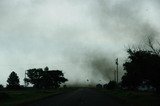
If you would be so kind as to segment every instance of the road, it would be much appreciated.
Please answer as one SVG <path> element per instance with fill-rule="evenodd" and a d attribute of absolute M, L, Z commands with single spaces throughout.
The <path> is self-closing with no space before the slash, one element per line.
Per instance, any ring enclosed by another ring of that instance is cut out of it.
<path fill-rule="evenodd" d="M 117 101 L 108 96 L 108 95 L 98 91 L 92 89 L 82 88 L 84 89 L 80 89 L 70 92 L 58 95 L 39 101 L 33 103 L 27 106 L 121 106 Z"/>

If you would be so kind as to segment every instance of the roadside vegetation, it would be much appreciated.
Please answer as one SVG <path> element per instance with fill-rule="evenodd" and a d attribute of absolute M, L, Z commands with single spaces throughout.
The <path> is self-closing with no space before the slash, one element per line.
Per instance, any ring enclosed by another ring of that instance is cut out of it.
<path fill-rule="evenodd" d="M 140 47 L 138 48 L 129 48 L 127 51 L 129 55 L 127 60 L 123 65 L 126 72 L 122 78 L 121 86 L 123 89 L 130 90 L 136 90 L 142 88 L 142 87 L 146 89 L 143 90 L 149 90 L 154 91 L 159 94 L 160 94 L 160 48 L 158 47 L 154 47 L 154 44 L 151 38 L 148 38 L 148 43 L 149 49 Z"/>
<path fill-rule="evenodd" d="M 68 81 L 64 76 L 63 72 L 60 70 L 49 70 L 49 68 L 45 66 L 44 70 L 41 68 L 35 69 L 37 68 L 27 70 L 25 74 L 27 74 L 26 75 L 25 79 L 24 77 L 25 85 L 20 85 L 20 82 L 19 77 L 16 72 L 12 71 L 7 80 L 7 84 L 5 88 L 3 85 L 0 85 L 0 106 L 6 106 L 23 105 L 27 105 L 25 104 L 44 98 L 42 99 L 59 94 L 63 92 L 66 92 L 73 89 L 67 88 L 67 87 L 64 83 L 63 87 L 60 88 L 61 84 L 66 82 L 67 81 Z"/>
<path fill-rule="evenodd" d="M 148 40 L 145 46 L 128 48 L 127 50 L 128 56 L 127 60 L 124 62 L 123 67 L 126 72 L 125 73 L 122 77 L 122 78 L 121 82 L 111 81 L 107 84 L 103 85 L 97 85 L 97 88 L 101 88 L 99 90 L 110 95 L 112 97 L 116 99 L 123 104 L 127 106 L 160 106 L 160 44 L 158 41 L 156 45 L 155 43 L 151 37 L 148 37 Z"/>

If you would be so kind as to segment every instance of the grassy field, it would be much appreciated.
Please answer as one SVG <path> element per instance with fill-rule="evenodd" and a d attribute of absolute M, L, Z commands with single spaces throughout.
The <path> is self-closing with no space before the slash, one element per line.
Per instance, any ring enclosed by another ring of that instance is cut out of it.
<path fill-rule="evenodd" d="M 66 92 L 70 89 L 65 89 L 49 90 L 38 90 L 32 89 L 29 89 L 25 90 L 12 90 L 12 91 L 10 90 L 0 91 L 0 106 L 14 106 L 23 105 L 34 101 L 39 100 L 43 98 L 45 98 L 59 94 L 65 92 Z"/>
<path fill-rule="evenodd" d="M 160 96 L 157 95 L 152 93 L 146 92 L 137 92 L 131 91 L 115 90 L 102 90 L 103 92 L 109 94 L 112 98 L 116 99 L 123 104 L 127 106 L 160 106 Z"/>

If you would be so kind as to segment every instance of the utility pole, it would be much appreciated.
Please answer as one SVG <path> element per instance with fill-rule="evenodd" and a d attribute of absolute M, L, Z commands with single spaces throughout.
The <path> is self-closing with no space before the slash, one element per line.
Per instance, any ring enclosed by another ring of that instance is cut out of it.
<path fill-rule="evenodd" d="M 116 81 L 116 70 L 114 70 L 114 81 Z"/>
<path fill-rule="evenodd" d="M 116 69 L 117 73 L 117 84 L 118 82 L 118 57 L 116 60 L 116 68 L 117 70 Z"/>
<path fill-rule="evenodd" d="M 26 76 L 27 72 L 25 70 L 25 77 L 24 84 L 25 82 L 25 87 L 27 87 Z"/>

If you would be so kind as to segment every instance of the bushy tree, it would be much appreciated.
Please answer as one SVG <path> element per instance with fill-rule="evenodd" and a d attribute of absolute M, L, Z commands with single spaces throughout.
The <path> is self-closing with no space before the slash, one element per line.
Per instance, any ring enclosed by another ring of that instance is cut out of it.
<path fill-rule="evenodd" d="M 33 68 L 35 69 L 31 69 L 27 70 L 27 74 L 28 78 L 24 79 L 25 81 L 34 85 L 34 87 L 39 88 L 43 87 L 42 86 L 41 82 L 42 84 L 43 70 L 42 68 L 37 69 Z"/>
<path fill-rule="evenodd" d="M 19 78 L 17 74 L 17 72 L 16 74 L 13 70 L 11 73 L 12 74 L 10 74 L 8 79 L 7 80 L 7 84 L 8 82 L 7 87 L 8 88 L 10 88 L 13 89 L 11 88 L 15 89 L 20 88 L 20 86 L 19 81 L 20 83 Z"/>
<path fill-rule="evenodd" d="M 126 69 L 126 72 L 122 78 L 122 86 L 127 87 L 129 89 L 135 89 L 144 82 L 146 82 L 153 86 L 154 87 L 158 90 L 160 86 L 160 56 L 152 51 L 144 50 L 134 50 L 128 49 L 128 55 L 129 53 L 128 61 L 127 61 L 123 64 L 124 68 L 125 71 Z"/>
<path fill-rule="evenodd" d="M 29 77 L 24 80 L 34 85 L 34 87 L 39 88 L 57 88 L 61 85 L 60 84 L 65 82 L 68 80 L 64 77 L 64 73 L 63 75 L 62 71 L 58 70 L 49 70 L 49 68 L 47 67 L 43 70 L 42 68 L 36 69 L 31 69 L 27 70 L 27 76 Z"/>
<path fill-rule="evenodd" d="M 118 88 L 118 86 L 116 82 L 117 81 L 110 81 L 107 85 L 107 89 L 114 89 Z"/>

